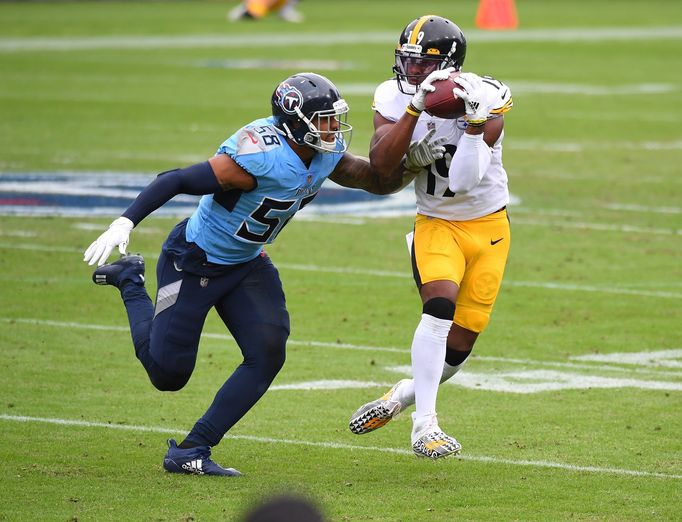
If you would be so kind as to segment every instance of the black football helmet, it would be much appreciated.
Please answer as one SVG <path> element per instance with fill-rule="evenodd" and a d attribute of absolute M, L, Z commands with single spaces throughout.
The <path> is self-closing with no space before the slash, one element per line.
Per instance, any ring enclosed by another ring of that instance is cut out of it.
<path fill-rule="evenodd" d="M 420 83 L 433 71 L 452 67 L 459 71 L 463 65 L 466 53 L 466 39 L 458 26 L 448 19 L 434 15 L 426 15 L 412 21 L 404 28 L 395 51 L 395 64 L 393 68 L 400 91 L 404 93 L 414 94 Z"/>
<path fill-rule="evenodd" d="M 349 107 L 334 84 L 323 76 L 312 73 L 299 73 L 291 76 L 280 83 L 273 93 L 271 101 L 275 126 L 278 131 L 300 145 L 305 145 L 322 152 L 341 153 L 347 150 L 352 134 L 352 126 L 347 123 Z M 321 139 L 330 132 L 334 132 L 334 142 Z M 326 118 L 326 126 L 321 124 Z M 325 129 L 334 129 L 329 132 Z"/>

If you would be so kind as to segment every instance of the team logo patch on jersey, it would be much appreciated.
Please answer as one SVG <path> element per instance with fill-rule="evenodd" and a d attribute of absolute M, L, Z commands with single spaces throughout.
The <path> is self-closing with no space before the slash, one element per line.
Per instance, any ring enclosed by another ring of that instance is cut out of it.
<path fill-rule="evenodd" d="M 296 114 L 296 109 L 303 105 L 303 96 L 299 90 L 287 83 L 283 82 L 277 87 L 276 95 L 278 103 L 284 112 L 288 114 Z"/>

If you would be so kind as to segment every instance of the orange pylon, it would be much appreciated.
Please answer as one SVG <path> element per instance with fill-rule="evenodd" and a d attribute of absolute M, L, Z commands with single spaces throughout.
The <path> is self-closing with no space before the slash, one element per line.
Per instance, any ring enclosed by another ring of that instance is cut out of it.
<path fill-rule="evenodd" d="M 518 28 L 518 19 L 517 12 L 514 0 L 481 0 L 478 9 L 475 21 L 477 27 L 481 29 L 492 30 L 509 30 Z"/>

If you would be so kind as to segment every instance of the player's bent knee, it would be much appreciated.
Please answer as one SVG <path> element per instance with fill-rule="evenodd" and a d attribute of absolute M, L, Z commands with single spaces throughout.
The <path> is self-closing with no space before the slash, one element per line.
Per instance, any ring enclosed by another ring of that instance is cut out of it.
<path fill-rule="evenodd" d="M 273 379 L 284 365 L 286 357 L 286 344 L 289 333 L 287 329 L 277 326 L 263 326 L 260 337 L 254 345 L 252 345 L 248 351 L 247 361 L 262 372 L 263 377 L 267 379 Z"/>
<path fill-rule="evenodd" d="M 267 337 L 264 350 L 267 358 L 267 365 L 275 376 L 284 365 L 286 358 L 286 344 L 288 337 L 288 331 L 283 328 L 273 328 Z"/>
<path fill-rule="evenodd" d="M 455 312 L 455 303 L 448 299 L 443 297 L 436 297 L 430 299 L 423 304 L 423 313 L 439 319 L 452 320 Z"/>
<path fill-rule="evenodd" d="M 149 373 L 150 380 L 154 387 L 160 391 L 178 391 L 186 385 L 190 378 L 191 374 L 187 375 L 173 375 L 160 371 L 152 373 Z"/>

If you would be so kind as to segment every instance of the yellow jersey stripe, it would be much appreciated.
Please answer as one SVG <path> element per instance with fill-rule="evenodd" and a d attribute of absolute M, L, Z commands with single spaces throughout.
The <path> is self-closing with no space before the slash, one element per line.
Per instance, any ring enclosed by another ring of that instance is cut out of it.
<path fill-rule="evenodd" d="M 493 109 L 489 112 L 492 114 L 502 114 L 508 112 L 513 106 L 513 100 L 511 97 L 504 105 L 498 108 L 494 109 Z"/>

